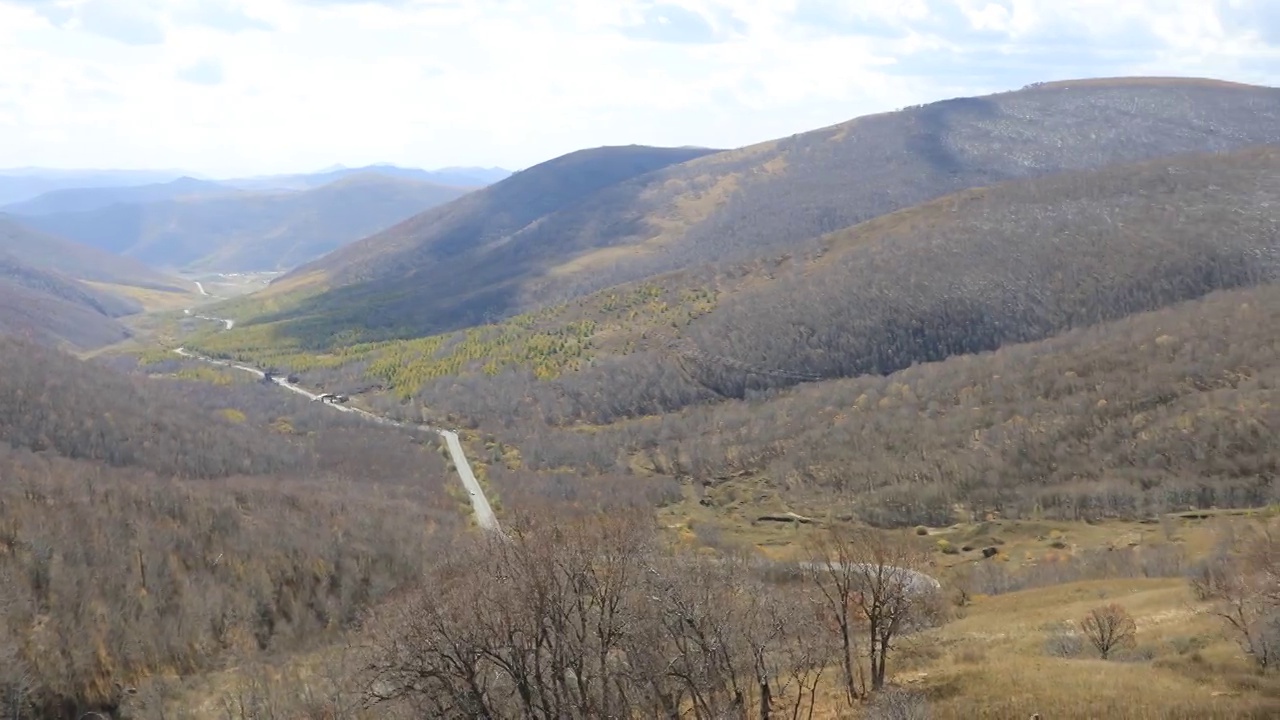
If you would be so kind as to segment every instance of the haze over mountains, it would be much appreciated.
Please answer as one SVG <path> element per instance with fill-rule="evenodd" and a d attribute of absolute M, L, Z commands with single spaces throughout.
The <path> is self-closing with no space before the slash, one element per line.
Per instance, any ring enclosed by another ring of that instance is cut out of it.
<path fill-rule="evenodd" d="M 182 176 L 182 172 L 161 170 L 68 170 L 28 167 L 26 168 L 0 169 L 0 207 L 32 199 L 44 193 L 60 190 L 83 188 L 113 188 L 170 182 Z"/>
<path fill-rule="evenodd" d="M 312 173 L 276 174 L 241 178 L 217 179 L 177 170 L 66 170 L 39 168 L 0 169 L 0 208 L 7 212 L 25 212 L 21 205 L 44 194 L 64 190 L 73 191 L 70 196 L 60 194 L 31 206 L 33 214 L 57 210 L 84 210 L 122 201 L 138 201 L 179 196 L 172 190 L 187 191 L 193 188 L 259 190 L 300 190 L 318 187 L 348 175 L 370 172 L 459 187 L 478 187 L 506 178 L 512 172 L 499 168 L 454 167 L 432 170 L 404 168 L 389 163 L 350 168 L 337 166 Z M 66 206 L 57 205 L 58 197 L 77 198 Z M 103 192 L 115 188 L 119 193 Z"/>
<path fill-rule="evenodd" d="M 0 333 L 25 335 L 47 344 L 66 344 L 81 351 L 112 343 L 131 335 L 119 318 L 144 311 L 143 299 L 169 304 L 194 291 L 194 286 L 167 273 L 175 271 L 235 272 L 288 269 L 443 202 L 455 199 L 490 180 L 510 174 L 498 168 L 449 168 L 436 172 L 378 164 L 361 168 L 335 167 L 316 173 L 211 181 L 169 171 L 53 170 L 34 168 L 0 171 L 0 197 L 12 201 L 0 209 L 0 302 L 4 306 Z"/>
<path fill-rule="evenodd" d="M 49 191 L 27 200 L 3 206 L 3 212 L 19 216 L 39 216 L 96 210 L 118 204 L 144 203 L 229 193 L 232 189 L 222 184 L 185 176 L 167 182 L 139 185 L 128 185 L 117 187 L 78 187 Z"/>
<path fill-rule="evenodd" d="M 367 172 L 348 175 L 314 189 L 204 192 L 148 202 L 115 203 L 85 210 L 23 216 L 21 221 L 34 228 L 159 267 L 176 270 L 233 272 L 287 269 L 469 192 L 470 188 L 446 186 L 409 178 Z"/>
<path fill-rule="evenodd" d="M 168 180 L 162 172 L 67 171 L 19 170 L 2 177 L 12 201 L 0 208 L 28 226 L 115 253 L 135 257 L 161 269 L 207 271 L 281 270 L 290 268 L 427 209 L 510 174 L 498 168 L 452 168 L 430 171 L 384 164 L 357 168 L 331 168 L 317 173 L 267 176 L 213 181 L 185 175 Z M 96 186 L 74 186 L 76 180 L 101 182 Z M 44 191 L 50 184 L 71 183 L 70 187 Z M 160 177 L 163 182 L 145 182 Z"/>
<path fill-rule="evenodd" d="M 77 349 L 92 349 L 124 339 L 131 333 L 117 319 L 142 311 L 144 306 L 134 297 L 149 294 L 181 295 L 194 291 L 186 282 L 157 271 L 138 261 L 29 229 L 10 216 L 0 214 L 0 334 L 28 336 L 46 344 L 67 344 Z"/>

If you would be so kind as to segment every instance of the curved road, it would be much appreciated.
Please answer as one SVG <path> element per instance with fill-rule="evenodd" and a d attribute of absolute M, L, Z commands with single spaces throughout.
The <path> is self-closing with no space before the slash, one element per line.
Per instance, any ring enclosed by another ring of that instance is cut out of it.
<path fill-rule="evenodd" d="M 426 425 L 399 422 L 358 408 L 332 403 L 324 403 L 337 411 L 356 414 L 370 421 L 411 430 L 420 430 L 435 433 L 443 438 L 461 481 L 468 494 L 478 526 L 489 532 L 501 533 L 501 528 L 482 489 L 475 476 L 455 431 Z M 253 374 L 260 378 L 267 377 L 263 370 L 250 366 L 211 358 L 188 351 L 180 346 L 173 351 L 184 357 L 236 369 Z M 314 401 L 322 396 L 307 390 L 283 378 L 272 376 L 272 381 L 277 385 Z M 196 318 L 223 323 L 228 330 L 234 327 L 234 320 L 193 314 L 188 308 L 184 313 Z"/>
<path fill-rule="evenodd" d="M 460 479 L 468 494 L 479 527 L 486 531 L 501 535 L 501 528 L 480 485 L 475 477 L 455 431 L 431 426 L 399 422 L 358 408 L 327 402 L 327 406 L 341 412 L 354 413 L 370 421 L 407 429 L 431 432 L 443 437 Z M 941 586 L 937 579 L 918 571 L 904 568 L 885 568 L 890 572 L 904 572 L 903 578 L 908 591 L 921 593 L 938 590 Z M 265 372 L 255 367 L 211 358 L 188 351 L 180 346 L 174 352 L 184 357 L 240 370 L 253 374 L 260 378 L 265 377 Z M 271 381 L 280 386 L 314 401 L 322 397 L 282 378 L 273 376 Z M 201 319 L 223 323 L 226 329 L 234 328 L 234 320 L 192 314 L 188 308 L 186 314 Z M 795 565 L 797 569 L 803 571 L 822 567 L 821 563 L 800 562 Z"/>

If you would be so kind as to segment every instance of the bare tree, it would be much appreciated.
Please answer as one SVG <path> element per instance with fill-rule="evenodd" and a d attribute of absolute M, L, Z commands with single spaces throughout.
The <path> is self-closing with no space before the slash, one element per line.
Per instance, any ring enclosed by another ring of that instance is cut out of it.
<path fill-rule="evenodd" d="M 861 579 L 852 550 L 852 546 L 843 530 L 834 527 L 829 530 L 813 535 L 808 542 L 809 563 L 806 567 L 807 579 L 816 589 L 827 610 L 829 620 L 839 634 L 842 681 L 848 703 L 852 704 L 865 694 L 865 682 L 858 657 L 859 650 L 858 643 L 859 621 L 855 607 Z"/>
<path fill-rule="evenodd" d="M 861 616 L 865 619 L 873 690 L 880 690 L 885 684 L 887 661 L 897 638 L 932 625 L 939 620 L 941 599 L 936 586 L 927 583 L 919 570 L 927 563 L 927 554 L 911 541 L 893 538 L 885 533 L 867 530 L 856 534 L 853 539 L 853 552 L 859 560 L 855 567 L 861 586 L 855 597 Z"/>
<path fill-rule="evenodd" d="M 1213 600 L 1212 612 L 1219 617 L 1245 653 L 1264 671 L 1280 665 L 1280 542 L 1272 525 L 1256 529 L 1246 538 L 1225 538 L 1218 552 L 1195 569 L 1190 578 L 1193 591 L 1201 600 Z"/>
<path fill-rule="evenodd" d="M 410 708 L 426 716 L 541 719 L 627 717 L 770 720 L 786 709 L 796 719 L 813 706 L 815 682 L 834 655 L 806 586 L 772 584 L 742 558 L 710 559 L 660 546 L 652 523 L 634 516 L 577 518 L 527 517 L 510 522 L 511 540 L 482 540 L 463 547 L 433 569 L 423 587 L 381 611 L 371 624 L 372 652 L 366 664 L 368 701 L 383 708 Z"/>
<path fill-rule="evenodd" d="M 843 530 L 834 528 L 816 536 L 811 543 L 808 576 L 822 595 L 841 638 L 845 689 L 850 703 L 867 692 L 859 663 L 854 659 L 860 647 L 857 632 L 866 639 L 861 653 L 867 658 L 872 691 L 884 687 L 888 659 L 896 640 L 901 636 L 932 624 L 938 619 L 940 597 L 936 586 L 918 570 L 927 563 L 927 554 L 910 540 L 897 538 L 873 529 Z"/>
<path fill-rule="evenodd" d="M 1136 625 L 1132 617 L 1122 606 L 1115 603 L 1092 609 L 1080 622 L 1081 630 L 1098 651 L 1101 658 L 1106 660 L 1114 650 L 1124 647 L 1130 647 L 1135 643 Z"/>

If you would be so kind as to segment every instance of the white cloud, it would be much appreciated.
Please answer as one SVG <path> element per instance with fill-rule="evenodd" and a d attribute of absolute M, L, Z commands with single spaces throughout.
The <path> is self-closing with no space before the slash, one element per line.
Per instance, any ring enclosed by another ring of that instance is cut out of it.
<path fill-rule="evenodd" d="M 476 164 L 522 167 L 580 147 L 632 143 L 736 146 L 914 103 L 1018 87 L 1029 82 L 1091 75 L 1184 74 L 1266 83 L 1280 72 L 1280 15 L 1273 0 L 912 0 L 856 3 L 849 0 L 77 0 L 0 0 L 0 155 L 8 165 L 174 167 L 215 174 L 304 169 L 380 161 L 429 166 Z"/>

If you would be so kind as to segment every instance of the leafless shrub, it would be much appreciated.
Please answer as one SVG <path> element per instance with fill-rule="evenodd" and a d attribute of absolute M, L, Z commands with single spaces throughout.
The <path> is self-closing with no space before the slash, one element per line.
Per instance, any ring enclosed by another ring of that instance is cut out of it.
<path fill-rule="evenodd" d="M 1199 636 L 1176 636 L 1169 639 L 1168 643 L 1171 649 L 1179 655 L 1187 655 L 1204 649 L 1209 644 L 1206 638 Z"/>
<path fill-rule="evenodd" d="M 899 687 L 887 687 L 873 697 L 866 716 L 870 720 L 927 720 L 931 717 L 927 698 L 923 692 Z"/>
<path fill-rule="evenodd" d="M 1084 652 L 1084 639 L 1071 623 L 1054 623 L 1046 628 L 1046 636 L 1044 645 L 1045 653 L 1053 657 L 1066 658 L 1073 658 L 1078 657 Z"/>

